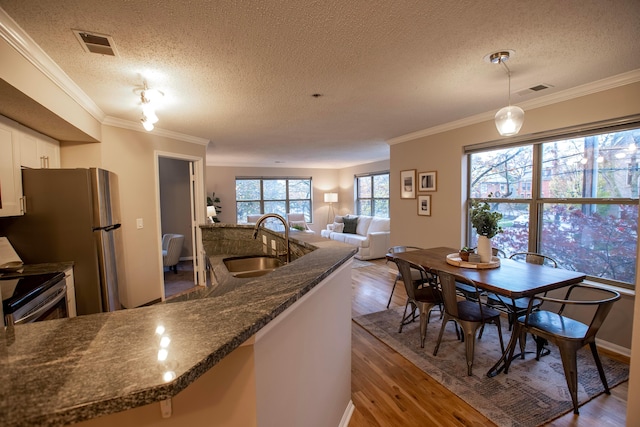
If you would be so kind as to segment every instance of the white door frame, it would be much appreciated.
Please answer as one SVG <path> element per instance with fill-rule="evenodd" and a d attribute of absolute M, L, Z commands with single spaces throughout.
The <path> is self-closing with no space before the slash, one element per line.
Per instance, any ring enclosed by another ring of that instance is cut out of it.
<path fill-rule="evenodd" d="M 154 150 L 154 158 L 156 197 L 156 222 L 158 226 L 158 235 L 161 236 L 162 232 L 161 216 L 160 193 L 159 158 L 167 158 L 187 161 L 191 163 L 193 172 L 191 179 L 194 185 L 190 185 L 191 209 L 191 219 L 192 241 L 194 272 L 194 283 L 202 286 L 206 285 L 206 259 L 202 243 L 202 234 L 199 225 L 205 223 L 205 199 L 206 201 L 204 186 L 204 163 L 202 157 L 193 156 L 176 153 Z M 158 255 L 160 259 L 161 273 L 161 277 L 164 277 L 164 272 L 161 249 Z M 161 300 L 165 300 L 164 280 L 162 280 L 161 287 Z"/>

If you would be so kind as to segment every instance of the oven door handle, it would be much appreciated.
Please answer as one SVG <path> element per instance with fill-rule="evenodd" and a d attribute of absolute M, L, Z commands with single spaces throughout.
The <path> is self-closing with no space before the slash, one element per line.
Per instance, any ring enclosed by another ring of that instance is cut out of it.
<path fill-rule="evenodd" d="M 66 297 L 66 284 L 60 288 L 58 293 L 53 298 L 48 301 L 44 305 L 33 312 L 22 318 L 17 320 L 15 323 L 16 324 L 28 323 L 38 318 L 41 314 L 45 312 L 57 304 Z"/>

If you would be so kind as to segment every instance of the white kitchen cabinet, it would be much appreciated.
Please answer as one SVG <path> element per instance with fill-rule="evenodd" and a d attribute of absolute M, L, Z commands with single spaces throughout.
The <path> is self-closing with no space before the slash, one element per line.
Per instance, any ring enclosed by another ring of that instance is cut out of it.
<path fill-rule="evenodd" d="M 76 317 L 77 315 L 76 307 L 75 288 L 74 280 L 73 267 L 71 267 L 64 271 L 65 277 L 66 288 L 67 298 L 67 305 L 68 317 Z"/>
<path fill-rule="evenodd" d="M 0 116 L 0 216 L 13 216 L 22 215 L 21 202 L 22 204 L 22 186 L 20 162 L 20 149 L 16 134 L 17 130 L 7 125 L 8 120 Z"/>
<path fill-rule="evenodd" d="M 20 148 L 20 166 L 34 169 L 39 168 L 60 168 L 59 151 L 59 143 L 56 141 L 29 129 L 25 128 L 17 132 Z"/>

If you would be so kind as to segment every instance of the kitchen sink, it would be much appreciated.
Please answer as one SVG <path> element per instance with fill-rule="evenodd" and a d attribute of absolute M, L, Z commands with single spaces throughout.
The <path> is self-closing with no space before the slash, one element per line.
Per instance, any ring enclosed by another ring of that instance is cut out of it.
<path fill-rule="evenodd" d="M 258 277 L 269 273 L 273 271 L 284 264 L 277 258 L 259 255 L 257 256 L 247 256 L 235 257 L 223 259 L 223 262 L 227 269 L 234 277 L 243 278 Z"/>

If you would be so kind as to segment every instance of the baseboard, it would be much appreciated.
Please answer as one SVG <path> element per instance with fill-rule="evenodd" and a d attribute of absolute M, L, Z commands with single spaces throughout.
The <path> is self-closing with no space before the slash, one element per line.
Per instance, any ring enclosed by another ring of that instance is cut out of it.
<path fill-rule="evenodd" d="M 350 400 L 345 411 L 339 424 L 339 427 L 348 427 L 351 417 L 355 408 L 354 404 L 353 404 L 352 400 Z"/>
<path fill-rule="evenodd" d="M 626 348 L 613 343 L 596 338 L 597 347 L 605 351 L 619 355 L 630 359 L 631 355 L 631 349 Z"/>

